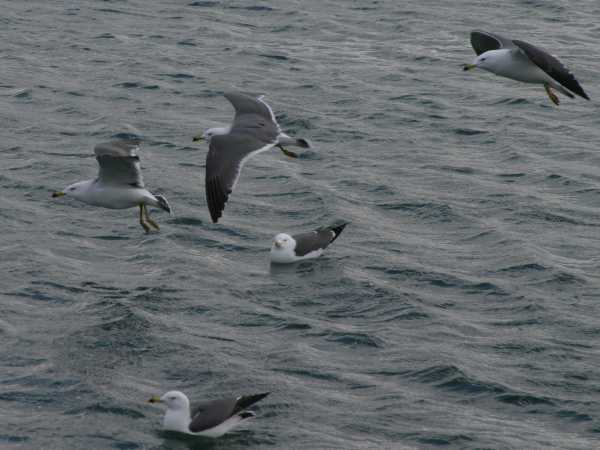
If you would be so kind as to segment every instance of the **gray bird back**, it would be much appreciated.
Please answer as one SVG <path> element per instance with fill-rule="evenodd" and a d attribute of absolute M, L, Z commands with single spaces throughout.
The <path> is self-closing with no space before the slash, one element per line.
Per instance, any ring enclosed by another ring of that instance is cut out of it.
<path fill-rule="evenodd" d="M 191 414 L 192 420 L 189 426 L 190 432 L 200 432 L 217 426 L 229 418 L 234 414 L 237 399 L 233 398 L 226 398 L 228 399 L 223 399 L 201 403 L 194 407 Z"/>
<path fill-rule="evenodd" d="M 337 225 L 324 227 L 311 232 L 291 236 L 296 241 L 295 254 L 298 256 L 304 256 L 310 252 L 326 248 L 330 244 L 337 239 L 348 223 L 347 222 Z"/>
<path fill-rule="evenodd" d="M 323 229 L 295 235 L 292 236 L 296 242 L 295 253 L 298 256 L 304 256 L 310 252 L 326 248 L 335 238 L 335 233 L 330 229 Z"/>

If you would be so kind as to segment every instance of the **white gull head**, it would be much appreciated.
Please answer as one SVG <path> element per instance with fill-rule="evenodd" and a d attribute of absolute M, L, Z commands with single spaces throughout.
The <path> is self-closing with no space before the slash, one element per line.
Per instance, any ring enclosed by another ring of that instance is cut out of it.
<path fill-rule="evenodd" d="M 190 415 L 190 405 L 189 400 L 185 394 L 179 391 L 169 391 L 160 398 L 160 402 L 165 404 L 167 408 L 163 421 L 163 427 L 167 430 L 189 433 L 189 429 L 188 428 L 191 420 Z"/>
<path fill-rule="evenodd" d="M 511 50 L 507 49 L 499 49 L 497 50 L 490 50 L 483 53 L 476 57 L 470 65 L 465 66 L 465 70 L 476 68 L 479 68 L 499 75 L 506 76 L 506 72 L 509 72 L 512 66 L 514 66 L 516 62 L 511 55 Z"/>
<path fill-rule="evenodd" d="M 212 137 L 218 135 L 225 135 L 230 133 L 231 129 L 230 125 L 229 127 L 216 127 L 208 129 L 202 133 L 202 137 L 205 141 L 206 140 L 209 144 Z"/>
<path fill-rule="evenodd" d="M 75 199 L 86 202 L 87 193 L 90 187 L 94 182 L 94 180 L 86 180 L 75 183 L 68 186 L 61 191 L 53 193 L 53 197 L 68 196 L 74 197 Z"/>
<path fill-rule="evenodd" d="M 273 241 L 273 244 L 271 248 L 270 255 L 271 261 L 277 263 L 287 263 L 292 262 L 297 260 L 298 258 L 295 254 L 294 250 L 296 245 L 296 241 L 289 235 L 285 233 L 281 233 L 276 235 Z"/>

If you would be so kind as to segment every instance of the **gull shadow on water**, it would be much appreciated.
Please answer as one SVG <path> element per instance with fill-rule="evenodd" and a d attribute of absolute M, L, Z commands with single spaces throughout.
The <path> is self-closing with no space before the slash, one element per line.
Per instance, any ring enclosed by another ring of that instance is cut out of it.
<path fill-rule="evenodd" d="M 104 240 L 131 240 L 130 236 L 124 235 L 97 235 L 92 237 L 95 239 Z"/>
<path fill-rule="evenodd" d="M 250 430 L 241 430 L 229 433 L 219 438 L 211 438 L 200 436 L 189 435 L 173 431 L 161 431 L 157 434 L 164 440 L 160 445 L 151 448 L 154 450 L 198 450 L 227 449 L 244 448 L 262 443 L 255 437 L 255 433 Z"/>
<path fill-rule="evenodd" d="M 289 275 L 296 276 L 294 275 L 308 276 L 317 273 L 317 274 L 335 268 L 334 260 L 326 257 L 319 257 L 321 258 L 300 261 L 286 264 L 270 264 L 269 271 L 270 275 L 275 276 L 283 276 Z"/>

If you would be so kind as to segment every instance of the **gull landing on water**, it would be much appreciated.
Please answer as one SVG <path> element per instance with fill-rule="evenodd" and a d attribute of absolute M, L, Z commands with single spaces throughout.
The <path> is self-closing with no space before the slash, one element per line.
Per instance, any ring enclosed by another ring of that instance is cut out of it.
<path fill-rule="evenodd" d="M 195 435 L 215 438 L 221 436 L 242 422 L 256 416 L 254 412 L 245 409 L 265 398 L 269 393 L 264 393 L 253 395 L 204 402 L 191 409 L 188 397 L 180 391 L 170 391 L 161 396 L 155 396 L 149 399 L 148 403 L 164 403 L 167 408 L 163 421 L 163 428 L 168 431 L 173 431 Z"/>
<path fill-rule="evenodd" d="M 310 232 L 293 235 L 282 233 L 275 236 L 270 253 L 270 258 L 272 263 L 281 264 L 292 263 L 306 259 L 319 257 L 325 248 L 329 246 L 339 236 L 348 223 L 343 223 L 337 226 L 324 227 Z"/>
<path fill-rule="evenodd" d="M 543 85 L 548 96 L 555 105 L 559 105 L 559 97 L 552 91 L 554 89 L 573 99 L 573 93 L 588 100 L 588 96 L 570 71 L 556 58 L 538 47 L 519 40 L 513 40 L 498 35 L 480 31 L 472 31 L 471 36 L 471 43 L 477 55 L 478 55 L 472 63 L 463 66 L 465 71 L 477 68 L 484 69 L 497 75 L 524 82 Z"/>
<path fill-rule="evenodd" d="M 137 153 L 139 149 L 139 140 L 119 140 L 98 144 L 94 150 L 99 166 L 99 172 L 96 179 L 82 181 L 69 185 L 62 191 L 54 192 L 52 197 L 70 196 L 87 204 L 113 209 L 124 209 L 139 206 L 139 219 L 141 225 L 147 233 L 153 228 L 158 232 L 159 226 L 148 216 L 147 205 L 157 207 L 166 211 L 171 214 L 172 210 L 165 197 L 161 195 L 153 194 L 145 188 L 141 172 L 140 163 Z"/>
<path fill-rule="evenodd" d="M 209 144 L 209 150 L 206 160 L 206 174 L 205 181 L 207 202 L 212 221 L 216 223 L 222 215 L 225 205 L 239 178 L 242 167 L 246 160 L 255 155 L 277 146 L 287 156 L 296 158 L 297 154 L 284 148 L 284 146 L 297 146 L 303 148 L 310 148 L 310 143 L 304 139 L 295 139 L 282 132 L 269 105 L 264 101 L 262 96 L 256 98 L 239 93 L 230 93 L 223 94 L 235 108 L 235 114 L 232 125 L 228 127 L 212 128 L 199 135 L 194 137 L 194 141 L 205 139 Z"/>

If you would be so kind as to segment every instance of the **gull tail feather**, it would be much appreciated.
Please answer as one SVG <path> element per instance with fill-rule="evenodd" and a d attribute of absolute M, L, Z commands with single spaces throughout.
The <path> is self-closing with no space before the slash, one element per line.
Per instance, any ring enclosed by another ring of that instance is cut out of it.
<path fill-rule="evenodd" d="M 241 396 L 237 401 L 236 405 L 236 409 L 243 410 L 248 407 L 261 400 L 270 394 L 269 392 L 262 393 L 253 395 Z"/>
<path fill-rule="evenodd" d="M 239 413 L 238 412 L 238 416 L 242 419 L 240 420 L 244 420 L 257 417 L 256 416 L 256 414 L 252 411 L 243 411 Z"/>
<path fill-rule="evenodd" d="M 158 194 L 154 194 L 155 197 L 158 203 L 158 207 L 166 211 L 167 212 L 172 216 L 173 216 L 173 211 L 171 207 L 166 198 L 162 195 Z"/>
<path fill-rule="evenodd" d="M 283 133 L 278 136 L 278 144 L 282 145 L 296 146 L 302 148 L 310 148 L 312 147 L 310 143 L 307 139 L 301 138 L 293 138 Z"/>

